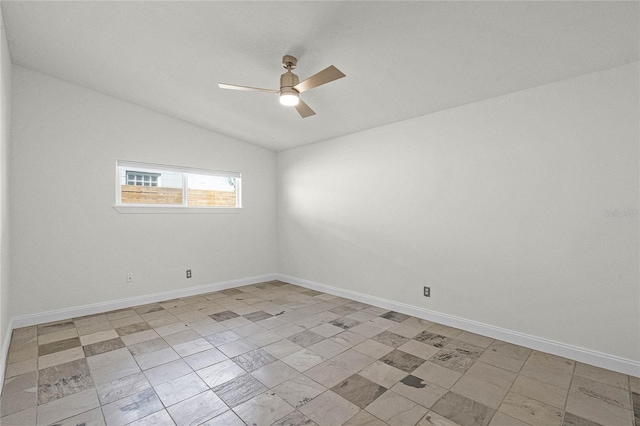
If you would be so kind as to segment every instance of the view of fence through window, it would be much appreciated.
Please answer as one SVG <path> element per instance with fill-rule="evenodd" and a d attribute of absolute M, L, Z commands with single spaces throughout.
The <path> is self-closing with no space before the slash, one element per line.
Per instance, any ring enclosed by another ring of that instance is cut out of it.
<path fill-rule="evenodd" d="M 226 172 L 203 171 L 171 166 L 165 166 L 164 171 L 161 167 L 149 164 L 118 162 L 119 190 L 118 204 L 123 205 L 175 206 L 192 207 L 240 207 L 239 189 L 240 181 L 240 173 Z"/>

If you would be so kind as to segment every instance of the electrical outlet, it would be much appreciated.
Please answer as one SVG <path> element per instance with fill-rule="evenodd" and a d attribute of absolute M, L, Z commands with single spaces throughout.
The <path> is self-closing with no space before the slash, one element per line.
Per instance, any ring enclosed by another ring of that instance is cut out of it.
<path fill-rule="evenodd" d="M 191 270 L 189 269 L 190 270 L 186 270 L 186 278 L 191 278 L 192 276 Z"/>
<path fill-rule="evenodd" d="M 430 297 L 430 287 L 424 286 L 424 288 L 423 293 L 425 297 Z"/>
<path fill-rule="evenodd" d="M 131 272 L 129 273 L 127 273 L 126 281 L 129 283 L 133 282 L 133 273 Z"/>

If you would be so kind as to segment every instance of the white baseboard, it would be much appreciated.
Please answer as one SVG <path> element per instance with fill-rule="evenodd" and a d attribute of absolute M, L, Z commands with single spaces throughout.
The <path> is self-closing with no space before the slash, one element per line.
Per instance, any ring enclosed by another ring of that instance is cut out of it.
<path fill-rule="evenodd" d="M 39 324 L 101 313 L 119 309 L 128 308 L 134 306 L 197 295 L 215 291 L 268 281 L 276 279 L 276 274 L 266 274 L 264 275 L 243 278 L 199 286 L 180 289 L 140 296 L 93 304 L 74 307 L 28 315 L 15 317 L 12 318 L 13 329 Z"/>
<path fill-rule="evenodd" d="M 623 358 L 538 337 L 434 311 L 406 304 L 361 293 L 343 289 L 312 281 L 283 274 L 275 274 L 278 280 L 376 306 L 395 311 L 430 321 L 449 326 L 536 350 L 567 358 L 640 378 L 640 362 Z"/>
<path fill-rule="evenodd" d="M 6 368 L 6 363 L 8 356 L 9 347 L 10 341 L 14 327 L 13 324 L 13 319 L 10 319 L 2 344 L 1 352 L 0 375 L 0 394 L 1 396 L 3 387 Z"/>
<path fill-rule="evenodd" d="M 89 315 L 151 303 L 185 297 L 278 279 L 282 281 L 380 307 L 504 341 L 575 360 L 640 378 L 640 362 L 623 358 L 501 328 L 450 315 L 437 312 L 394 301 L 331 286 L 283 274 L 274 273 L 232 280 L 194 287 L 81 306 L 11 318 L 2 345 L 0 364 L 0 377 L 4 377 L 5 370 L 11 336 L 14 329 L 44 323 Z M 0 380 L 0 393 L 4 382 Z"/>
<path fill-rule="evenodd" d="M 226 289 L 268 281 L 276 279 L 276 273 L 268 274 L 237 279 L 205 285 L 162 292 L 105 302 L 68 308 L 40 313 L 15 317 L 10 318 L 8 327 L 2 345 L 0 364 L 0 379 L 4 377 L 9 347 L 13 330 L 19 328 L 89 315 L 151 303 L 197 295 Z M 1 393 L 4 380 L 0 380 L 0 393 Z"/>

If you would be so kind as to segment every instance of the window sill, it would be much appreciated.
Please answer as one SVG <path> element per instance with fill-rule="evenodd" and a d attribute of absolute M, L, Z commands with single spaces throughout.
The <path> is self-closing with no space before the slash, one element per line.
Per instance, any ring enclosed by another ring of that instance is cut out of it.
<path fill-rule="evenodd" d="M 163 207 L 129 206 L 116 205 L 112 207 L 121 214 L 238 214 L 243 208 L 219 207 Z"/>

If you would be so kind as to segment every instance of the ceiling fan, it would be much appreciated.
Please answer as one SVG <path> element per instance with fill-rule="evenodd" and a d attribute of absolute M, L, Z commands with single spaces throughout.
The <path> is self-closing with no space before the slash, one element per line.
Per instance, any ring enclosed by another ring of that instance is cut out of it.
<path fill-rule="evenodd" d="M 332 65 L 317 73 L 303 81 L 299 82 L 298 76 L 291 71 L 297 67 L 297 59 L 290 55 L 285 55 L 282 61 L 282 65 L 287 71 L 280 78 L 280 90 L 258 88 L 220 83 L 218 84 L 220 88 L 224 89 L 261 92 L 274 93 L 279 94 L 280 104 L 288 106 L 294 106 L 303 119 L 316 114 L 306 103 L 300 99 L 299 94 L 319 86 L 341 78 L 346 75 Z"/>

